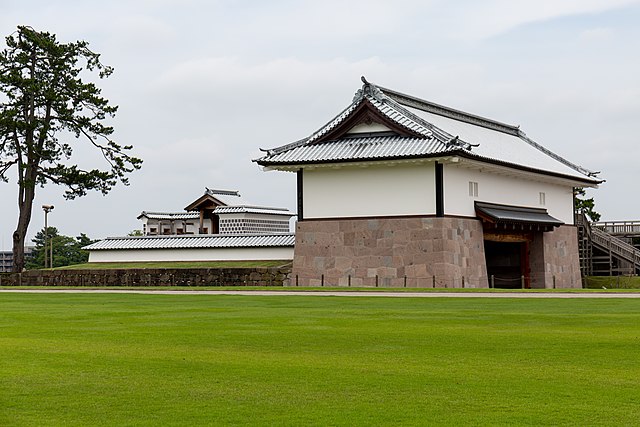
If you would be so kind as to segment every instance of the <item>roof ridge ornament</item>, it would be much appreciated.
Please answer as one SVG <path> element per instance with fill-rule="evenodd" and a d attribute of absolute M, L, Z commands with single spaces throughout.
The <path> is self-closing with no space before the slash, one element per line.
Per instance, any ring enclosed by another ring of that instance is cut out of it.
<path fill-rule="evenodd" d="M 376 85 L 368 81 L 365 76 L 361 76 L 361 80 L 363 84 L 362 88 L 357 91 L 355 96 L 353 102 L 359 101 L 362 97 L 366 96 L 370 96 L 382 102 L 386 102 L 387 98 L 384 94 Z"/>
<path fill-rule="evenodd" d="M 464 149 L 469 151 L 473 148 L 478 147 L 481 145 L 479 144 L 472 144 L 460 139 L 458 135 L 455 136 L 447 141 L 447 146 L 448 145 Z"/>
<path fill-rule="evenodd" d="M 371 83 L 366 80 L 365 76 L 361 76 L 361 81 L 363 82 L 363 86 L 355 92 L 354 96 L 352 100 L 352 105 L 355 104 L 359 103 L 366 95 L 372 95 L 371 92 Z"/>

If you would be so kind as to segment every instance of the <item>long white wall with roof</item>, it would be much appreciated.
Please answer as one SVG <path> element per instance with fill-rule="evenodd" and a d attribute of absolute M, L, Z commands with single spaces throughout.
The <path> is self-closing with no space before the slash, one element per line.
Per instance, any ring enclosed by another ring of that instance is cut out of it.
<path fill-rule="evenodd" d="M 444 164 L 445 214 L 474 217 L 476 216 L 474 202 L 479 201 L 528 207 L 545 208 L 550 215 L 568 224 L 573 224 L 573 190 L 572 186 L 566 186 L 518 178 L 514 176 L 497 175 L 491 172 L 467 168 L 454 164 Z M 469 182 L 477 183 L 477 196 L 471 196 Z M 544 193 L 544 204 L 541 203 L 540 193 Z"/>
<path fill-rule="evenodd" d="M 322 218 L 391 216 L 414 215 L 435 215 L 435 167 L 433 163 L 385 166 L 373 166 L 361 167 L 353 166 L 334 168 L 305 169 L 303 173 L 303 214 L 305 219 Z"/>
<path fill-rule="evenodd" d="M 257 248 L 213 248 L 191 249 L 148 249 L 128 250 L 124 249 L 116 250 L 94 250 L 90 251 L 89 262 L 137 262 L 160 261 L 242 261 L 265 260 L 293 260 L 293 247 L 259 247 Z"/>

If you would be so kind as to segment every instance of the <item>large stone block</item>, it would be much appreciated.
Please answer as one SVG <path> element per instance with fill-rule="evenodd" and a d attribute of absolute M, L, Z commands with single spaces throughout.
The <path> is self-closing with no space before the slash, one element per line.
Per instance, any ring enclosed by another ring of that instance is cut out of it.
<path fill-rule="evenodd" d="M 297 226 L 297 234 L 306 236 L 296 242 L 292 278 L 297 274 L 314 280 L 329 269 L 332 277 L 338 274 L 337 283 L 344 283 L 344 278 L 351 275 L 351 284 L 359 283 L 363 286 L 375 286 L 376 276 L 378 286 L 394 286 L 401 282 L 403 287 L 407 276 L 407 286 L 433 286 L 434 265 L 450 265 L 450 268 L 438 267 L 439 280 L 448 282 L 450 287 L 456 282 L 460 286 L 461 277 L 474 281 L 478 287 L 487 287 L 482 228 L 479 221 L 474 219 L 409 217 L 404 218 L 355 219 L 323 221 L 300 221 Z M 330 221 L 333 227 L 323 226 Z M 308 235 L 317 232 L 319 237 Z M 311 255 L 313 263 L 308 262 Z M 328 240 L 334 244 L 325 244 Z"/>

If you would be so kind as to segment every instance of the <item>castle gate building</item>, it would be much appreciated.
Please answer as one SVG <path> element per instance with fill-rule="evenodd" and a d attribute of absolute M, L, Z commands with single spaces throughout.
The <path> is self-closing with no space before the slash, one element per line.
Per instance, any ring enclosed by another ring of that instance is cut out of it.
<path fill-rule="evenodd" d="M 487 287 L 568 288 L 581 286 L 577 236 L 574 220 L 574 188 L 596 187 L 601 181 L 594 173 L 555 154 L 530 138 L 518 127 L 464 112 L 369 83 L 363 78 L 363 85 L 349 105 L 325 125 L 302 140 L 271 149 L 256 162 L 266 169 L 293 172 L 297 177 L 297 221 L 292 280 L 292 285 L 389 286 L 426 287 Z"/>

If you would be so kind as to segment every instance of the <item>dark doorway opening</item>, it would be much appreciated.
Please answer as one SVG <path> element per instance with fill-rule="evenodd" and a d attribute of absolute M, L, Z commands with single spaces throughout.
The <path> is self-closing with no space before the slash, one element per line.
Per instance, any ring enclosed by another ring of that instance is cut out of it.
<path fill-rule="evenodd" d="M 495 288 L 512 289 L 523 288 L 522 277 L 525 276 L 525 287 L 529 288 L 529 280 L 527 272 L 528 268 L 527 246 L 527 242 L 505 242 L 489 241 L 485 240 L 484 244 L 487 267 L 487 271 L 490 283 L 493 283 Z"/>

